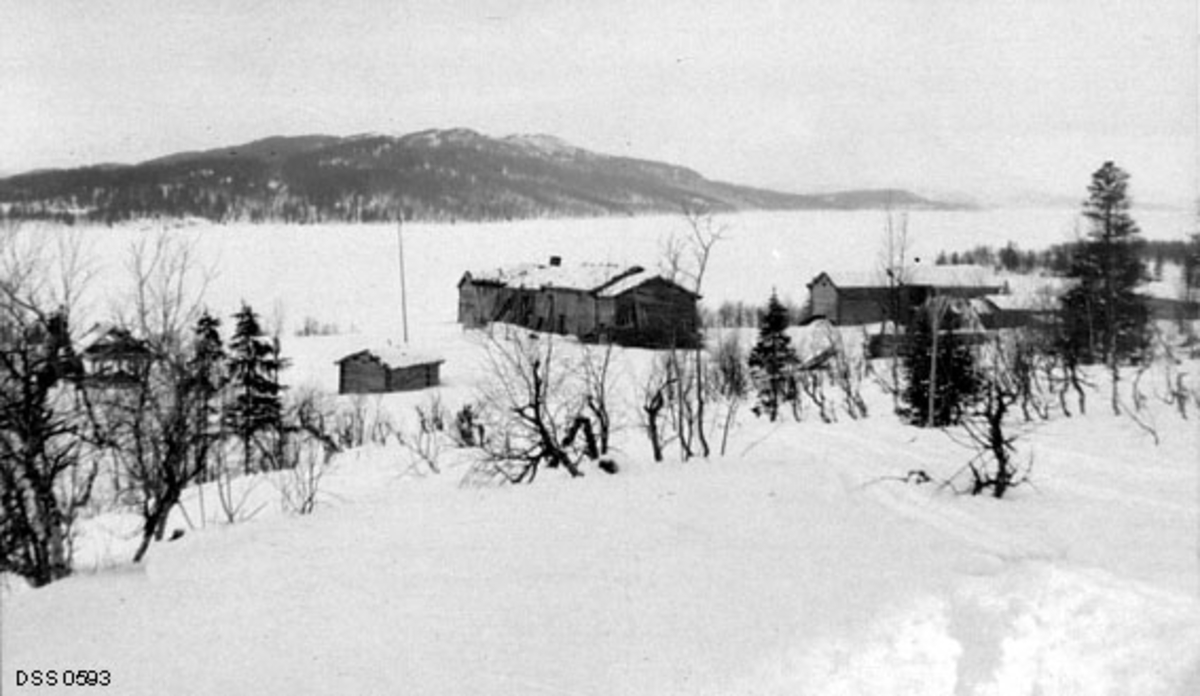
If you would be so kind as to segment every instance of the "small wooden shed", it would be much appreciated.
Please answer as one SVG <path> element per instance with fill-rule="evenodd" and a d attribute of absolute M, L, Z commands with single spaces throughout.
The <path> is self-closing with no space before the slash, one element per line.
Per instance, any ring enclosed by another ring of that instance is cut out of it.
<path fill-rule="evenodd" d="M 365 349 L 346 356 L 334 362 L 339 367 L 338 394 L 380 393 L 419 390 L 440 384 L 440 366 L 444 361 L 437 357 L 412 353 L 398 348 L 383 348 Z"/>

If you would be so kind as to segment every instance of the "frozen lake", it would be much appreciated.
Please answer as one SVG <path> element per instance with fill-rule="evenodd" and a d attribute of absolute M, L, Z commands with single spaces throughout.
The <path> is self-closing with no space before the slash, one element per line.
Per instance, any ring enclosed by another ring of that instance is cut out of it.
<path fill-rule="evenodd" d="M 269 320 L 281 316 L 287 333 L 300 326 L 306 317 L 371 334 L 399 336 L 401 328 L 397 234 L 394 225 L 219 225 L 140 222 L 120 227 L 86 229 L 86 239 L 97 265 L 88 315 L 102 319 L 128 281 L 124 266 L 130 244 L 141 235 L 159 230 L 194 240 L 201 259 L 214 271 L 205 296 L 214 312 L 228 316 L 244 299 Z M 585 261 L 634 263 L 655 268 L 668 236 L 688 234 L 681 216 L 540 220 L 454 225 L 412 223 L 404 227 L 410 329 L 419 343 L 422 325 L 455 322 L 456 284 L 464 271 L 562 257 L 565 263 Z M 888 216 L 880 211 L 745 212 L 718 218 L 727 229 L 726 238 L 715 247 L 703 290 L 708 307 L 731 299 L 763 304 L 772 290 L 797 303 L 806 299 L 806 283 L 821 270 L 872 270 L 880 265 Z M 930 263 L 939 250 L 960 251 L 985 243 L 999 248 L 1011 240 L 1024 249 L 1037 249 L 1069 240 L 1082 226 L 1077 210 L 920 211 L 908 213 L 910 260 Z M 1192 226 L 1191 216 L 1181 211 L 1134 211 L 1147 239 L 1180 239 Z"/>

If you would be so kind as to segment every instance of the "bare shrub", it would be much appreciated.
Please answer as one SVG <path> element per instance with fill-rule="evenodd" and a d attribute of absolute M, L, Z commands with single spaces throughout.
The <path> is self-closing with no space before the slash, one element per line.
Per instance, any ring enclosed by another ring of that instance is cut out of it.
<path fill-rule="evenodd" d="M 311 387 L 305 387 L 294 392 L 286 405 L 283 424 L 284 432 L 301 436 L 319 444 L 324 452 L 324 458 L 328 459 L 344 449 L 337 437 L 338 417 L 337 409 L 329 396 Z"/>
<path fill-rule="evenodd" d="M 368 397 L 363 394 L 354 394 L 349 403 L 333 409 L 333 414 L 331 419 L 330 434 L 341 450 L 356 448 L 369 443 L 382 446 L 387 444 L 398 431 L 384 408 L 381 399 L 376 397 L 373 405 L 368 403 Z"/>
<path fill-rule="evenodd" d="M 686 360 L 687 354 L 674 350 L 664 353 L 663 365 L 673 388 L 668 393 L 668 405 L 667 414 L 675 434 L 674 440 L 679 446 L 681 460 L 687 461 L 694 456 L 698 425 L 702 432 L 702 421 L 697 412 L 702 398 L 697 395 L 696 382 L 693 378 L 694 367 Z"/>
<path fill-rule="evenodd" d="M 826 392 L 826 387 L 829 380 L 827 371 L 823 369 L 804 369 L 796 372 L 793 381 L 792 389 L 805 396 L 815 407 L 818 415 L 824 423 L 833 423 L 837 421 L 835 406 Z M 800 418 L 801 398 L 792 398 L 793 414 L 796 419 Z"/>
<path fill-rule="evenodd" d="M 663 447 L 669 442 L 666 422 L 662 415 L 673 389 L 675 378 L 668 370 L 663 360 L 657 358 L 641 389 L 642 402 L 640 412 L 642 423 L 651 446 L 654 461 L 659 462 L 663 461 Z"/>
<path fill-rule="evenodd" d="M 252 507 L 250 506 L 255 491 L 261 482 L 261 478 L 254 476 L 240 477 L 234 475 L 231 465 L 222 448 L 217 456 L 216 477 L 213 483 L 216 490 L 218 502 L 223 521 L 231 526 L 255 518 L 265 507 L 265 502 Z"/>
<path fill-rule="evenodd" d="M 292 394 L 286 407 L 279 441 L 273 451 L 262 444 L 263 456 L 271 463 L 271 468 L 280 472 L 274 480 L 281 495 L 281 506 L 285 512 L 301 515 L 309 514 L 315 509 L 321 492 L 320 488 L 322 480 L 328 471 L 333 457 L 342 450 L 336 436 L 337 409 L 326 395 L 313 388 L 303 388 Z"/>
<path fill-rule="evenodd" d="M 366 395 L 356 394 L 351 398 L 349 406 L 338 409 L 335 416 L 334 427 L 334 438 L 344 450 L 362 446 L 365 442 L 367 430 L 367 420 L 366 416 L 367 408 Z"/>
<path fill-rule="evenodd" d="M 285 448 L 286 464 L 272 479 L 280 494 L 281 509 L 288 514 L 307 515 L 314 511 L 321 496 L 321 484 L 324 477 L 329 472 L 331 453 L 311 441 L 292 439 Z"/>
<path fill-rule="evenodd" d="M 611 434 L 613 430 L 613 417 L 609 405 L 612 390 L 613 372 L 612 374 L 614 345 L 610 343 L 601 348 L 585 345 L 582 349 L 582 353 L 579 369 L 583 384 L 583 404 L 581 410 L 590 414 L 591 422 L 595 423 L 599 453 L 603 455 L 608 453 Z"/>
<path fill-rule="evenodd" d="M 425 404 L 416 406 L 415 410 L 418 417 L 420 430 L 426 433 L 441 432 L 446 429 L 446 423 L 449 418 L 449 412 L 442 403 L 440 393 L 434 392 L 427 400 Z"/>
<path fill-rule="evenodd" d="M 387 410 L 383 408 L 381 397 L 376 396 L 371 413 L 371 419 L 367 433 L 368 442 L 378 446 L 385 446 L 393 436 L 399 437 L 399 430 Z"/>
<path fill-rule="evenodd" d="M 865 378 L 867 369 L 865 356 L 861 350 L 852 352 L 847 347 L 842 334 L 838 328 L 827 324 L 825 332 L 832 353 L 828 366 L 831 380 L 841 394 L 844 411 L 853 419 L 867 418 L 868 409 L 861 393 L 861 385 Z"/>
<path fill-rule="evenodd" d="M 989 492 L 995 498 L 1003 498 L 1009 490 L 1027 481 L 1029 468 L 1022 475 L 1017 460 L 1016 443 L 1022 435 L 1021 429 L 1008 422 L 1009 413 L 1022 397 L 1018 372 L 1013 368 L 1016 361 L 1014 349 L 997 338 L 992 344 L 989 357 L 979 360 L 981 369 L 977 373 L 980 383 L 978 398 L 973 401 L 969 411 L 958 423 L 967 439 L 967 443 L 977 454 L 964 466 L 969 475 L 969 495 L 980 495 Z"/>
<path fill-rule="evenodd" d="M 713 361 L 713 374 L 709 381 L 725 404 L 720 452 L 723 457 L 726 452 L 729 433 L 739 407 L 749 394 L 752 383 L 744 349 L 741 344 L 739 335 L 735 332 L 719 342 Z"/>
<path fill-rule="evenodd" d="M 696 340 L 691 353 L 691 365 L 687 365 L 687 356 L 671 351 L 669 370 L 674 373 L 675 409 L 672 414 L 676 421 L 676 430 L 682 458 L 686 461 L 698 450 L 701 457 L 709 457 L 710 451 L 706 430 L 706 405 L 710 390 L 704 385 L 708 370 L 705 365 L 706 353 L 702 334 Z M 711 259 L 713 248 L 729 234 L 728 226 L 721 222 L 707 206 L 686 202 L 682 210 L 688 233 L 681 238 L 671 235 L 664 246 L 662 268 L 668 279 L 686 286 L 698 295 L 702 292 L 704 278 Z"/>
<path fill-rule="evenodd" d="M 1155 388 L 1155 395 L 1163 403 L 1173 407 L 1182 419 L 1188 419 L 1188 408 L 1191 396 L 1186 374 L 1180 369 L 1181 361 L 1176 354 L 1178 349 L 1160 332 L 1156 332 L 1151 359 L 1158 370 L 1159 386 Z"/>
<path fill-rule="evenodd" d="M 1050 417 L 1050 401 L 1049 397 L 1051 386 L 1047 376 L 1053 373 L 1042 365 L 1050 361 L 1049 355 L 1033 334 L 1026 331 L 1020 331 L 1015 334 L 1011 348 L 1012 364 L 1012 375 L 1018 394 L 1018 401 L 1025 421 L 1030 422 L 1035 416 L 1044 421 Z"/>
<path fill-rule="evenodd" d="M 1067 402 L 1067 391 L 1074 391 L 1076 396 L 1078 409 L 1081 415 L 1086 414 L 1086 389 L 1095 390 L 1095 385 L 1084 377 L 1077 355 L 1071 349 L 1059 349 L 1056 356 L 1056 360 L 1050 364 L 1049 368 L 1051 372 L 1050 381 L 1056 385 L 1060 408 L 1067 417 L 1072 415 Z"/>
<path fill-rule="evenodd" d="M 454 414 L 454 427 L 451 433 L 451 437 L 457 446 L 466 448 L 479 447 L 484 441 L 487 431 L 479 420 L 479 407 L 470 403 L 466 403 Z"/>
<path fill-rule="evenodd" d="M 541 468 L 564 468 L 572 477 L 583 476 L 579 462 L 587 453 L 586 444 L 574 438 L 580 428 L 579 422 L 589 420 L 578 411 L 579 386 L 570 382 L 571 372 L 555 353 L 553 336 L 517 335 L 510 339 L 487 338 L 485 355 L 490 369 L 489 381 L 482 388 L 483 419 L 488 435 L 481 448 L 485 456 L 467 475 L 466 483 L 494 481 L 511 483 L 532 482 Z"/>
<path fill-rule="evenodd" d="M 451 437 L 446 431 L 449 411 L 442 405 L 441 396 L 435 392 L 424 405 L 416 405 L 414 409 L 417 416 L 418 426 L 417 430 L 405 436 L 397 434 L 397 440 L 413 455 L 413 463 L 409 470 L 420 474 L 419 464 L 423 464 L 434 474 L 441 474 L 439 462 L 445 441 Z"/>
<path fill-rule="evenodd" d="M 406 437 L 398 435 L 397 438 L 400 444 L 409 451 L 412 456 L 412 462 L 406 472 L 418 475 L 424 473 L 419 466 L 423 464 L 432 474 L 441 474 L 441 468 L 439 463 L 443 450 L 443 434 L 438 431 L 430 431 L 420 429 Z"/>

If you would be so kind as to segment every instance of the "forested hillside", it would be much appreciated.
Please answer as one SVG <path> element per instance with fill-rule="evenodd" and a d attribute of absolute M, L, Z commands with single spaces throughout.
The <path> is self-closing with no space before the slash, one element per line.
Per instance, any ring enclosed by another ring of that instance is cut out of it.
<path fill-rule="evenodd" d="M 652 161 L 604 155 L 578 148 L 550 136 L 512 136 L 494 139 L 466 129 L 425 131 L 398 137 L 385 135 L 273 137 L 234 147 L 176 154 L 133 165 L 107 165 L 27 173 L 0 180 L 0 214 L 11 219 L 47 219 L 111 223 L 145 217 L 201 218 L 219 222 L 235 221 L 305 223 L 332 221 L 384 221 L 404 218 L 447 222 L 553 217 L 585 217 L 676 212 L 686 206 L 715 210 L 864 209 L 896 205 L 908 208 L 951 208 L 901 190 L 852 191 L 818 195 L 798 195 L 711 181 L 691 169 Z"/>

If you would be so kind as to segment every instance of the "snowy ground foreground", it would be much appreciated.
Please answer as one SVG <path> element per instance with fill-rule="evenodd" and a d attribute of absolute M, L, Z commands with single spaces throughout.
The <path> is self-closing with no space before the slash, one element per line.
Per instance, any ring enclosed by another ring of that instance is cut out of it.
<path fill-rule="evenodd" d="M 13 689 L 16 669 L 107 669 L 119 694 L 1185 694 L 1200 693 L 1200 579 L 1195 558 L 1198 515 L 1195 412 L 1187 422 L 1159 403 L 1153 405 L 1160 446 L 1130 421 L 1106 414 L 1102 395 L 1093 395 L 1089 415 L 1045 424 L 1029 435 L 1024 452 L 1033 454 L 1035 485 L 1017 489 L 1009 500 L 974 499 L 890 480 L 918 467 L 939 478 L 958 470 L 968 453 L 942 434 L 901 426 L 889 412 L 889 398 L 870 387 L 871 419 L 830 424 L 756 421 L 745 409 L 726 458 L 654 465 L 640 431 L 623 432 L 620 475 L 608 476 L 592 468 L 581 481 L 549 470 L 531 487 L 485 490 L 458 487 L 463 462 L 448 454 L 442 476 L 413 476 L 408 455 L 397 448 L 366 448 L 339 456 L 316 514 L 298 519 L 279 513 L 277 488 L 262 479 L 240 481 L 262 513 L 239 525 L 210 524 L 152 548 L 143 567 L 107 566 L 104 557 L 126 557 L 133 541 L 113 534 L 124 522 L 110 514 L 85 527 L 80 557 L 102 566 L 41 590 L 13 592 L 3 604 L 3 693 L 56 693 L 50 688 Z M 467 333 L 432 327 L 448 359 L 444 400 L 454 408 L 480 378 L 478 345 Z M 333 360 L 354 336 L 290 341 L 293 384 L 330 385 Z M 402 421 L 429 395 L 404 394 L 373 401 Z M 619 375 L 634 382 L 645 367 L 644 351 L 622 353 Z"/>

